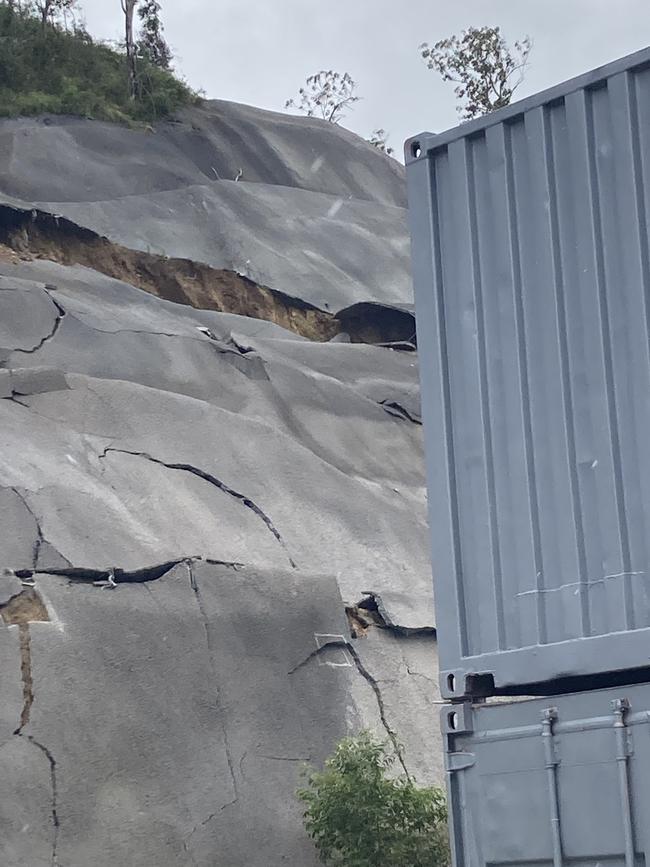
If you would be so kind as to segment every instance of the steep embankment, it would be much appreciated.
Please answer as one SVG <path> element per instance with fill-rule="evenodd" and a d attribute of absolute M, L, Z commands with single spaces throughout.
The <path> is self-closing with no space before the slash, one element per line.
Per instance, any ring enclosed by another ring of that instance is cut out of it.
<path fill-rule="evenodd" d="M 174 121 L 159 123 L 144 130 L 70 117 L 22 118 L 3 120 L 0 132 L 0 188 L 9 195 L 28 200 L 71 202 L 101 201 L 180 189 L 214 180 L 233 180 L 239 175 L 248 182 L 292 188 L 391 206 L 406 207 L 403 166 L 371 148 L 355 134 L 317 119 L 300 118 L 215 99 L 180 112 Z"/>
<path fill-rule="evenodd" d="M 297 294 L 184 258 L 182 236 L 178 261 L 101 238 L 82 223 L 13 205 L 1 211 L 4 252 L 0 257 L 0 561 L 0 690 L 0 862 L 20 867 L 109 865 L 316 866 L 293 795 L 302 761 L 321 762 L 341 736 L 365 724 L 405 743 L 404 764 L 422 783 L 441 777 L 435 733 L 436 661 L 415 353 L 323 340 L 334 318 Z M 367 158 L 365 174 L 341 163 L 330 184 L 343 186 L 349 173 L 353 196 L 369 195 L 374 177 L 378 221 L 385 198 L 394 198 L 387 161 L 341 131 L 325 131 Z M 273 115 L 218 106 L 220 112 L 251 117 L 245 147 L 255 153 L 255 117 L 260 121 L 260 153 L 284 140 Z M 96 162 L 85 156 L 68 167 L 70 189 L 86 184 L 86 202 L 92 201 Z M 138 188 L 158 177 L 155 162 L 125 150 Z M 298 131 L 285 170 L 295 162 L 296 187 L 309 180 Z M 258 235 L 275 236 L 274 252 L 281 256 L 283 235 L 263 208 Z M 20 172 L 4 193 L 47 202 L 51 190 L 19 189 Z M 232 139 L 219 139 L 210 160 L 223 148 L 221 167 L 241 158 Z M 76 137 L 100 143 L 94 125 L 76 121 Z M 185 306 L 155 297 L 182 291 Z M 288 190 L 332 200 L 328 190 Z M 108 140 L 103 162 L 120 161 Z M 136 225 L 126 199 L 123 226 Z M 221 222 L 211 217 L 205 222 L 219 238 Z M 303 339 L 307 322 L 322 342 Z M 285 244 L 289 264 L 294 237 L 289 231 Z M 112 202 L 113 221 L 119 224 L 119 203 Z M 269 192 L 259 179 L 260 202 Z M 324 236 L 322 251 L 337 245 Z"/>
<path fill-rule="evenodd" d="M 236 272 L 259 284 L 330 313 L 361 301 L 411 302 L 403 168 L 353 134 L 319 120 L 297 118 L 223 102 L 185 110 L 180 121 L 157 124 L 149 132 L 67 118 L 5 120 L 0 129 L 0 192 L 84 226 L 120 245 L 148 253 L 186 259 L 217 269 Z"/>

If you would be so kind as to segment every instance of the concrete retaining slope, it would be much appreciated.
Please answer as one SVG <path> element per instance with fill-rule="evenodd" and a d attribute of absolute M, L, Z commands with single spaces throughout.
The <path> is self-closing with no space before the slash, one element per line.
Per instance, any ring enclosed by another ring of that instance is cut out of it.
<path fill-rule="evenodd" d="M 325 121 L 279 114 L 219 100 L 183 111 L 177 120 L 138 130 L 75 118 L 24 118 L 2 121 L 0 128 L 0 193 L 67 218 L 129 248 L 186 259 L 242 273 L 259 283 L 330 312 L 364 301 L 409 304 L 412 300 L 403 166 L 348 131 Z"/>
<path fill-rule="evenodd" d="M 405 741 L 405 764 L 421 782 L 439 781 L 435 625 L 431 592 L 415 354 L 360 345 L 310 343 L 268 322 L 174 305 L 90 270 L 44 262 L 0 262 L 0 565 L 0 691 L 0 862 L 17 867 L 111 865 L 316 865 L 294 796 L 302 761 L 321 762 L 340 737 L 365 725 Z M 363 638 L 353 636 L 359 601 L 374 609 Z"/>

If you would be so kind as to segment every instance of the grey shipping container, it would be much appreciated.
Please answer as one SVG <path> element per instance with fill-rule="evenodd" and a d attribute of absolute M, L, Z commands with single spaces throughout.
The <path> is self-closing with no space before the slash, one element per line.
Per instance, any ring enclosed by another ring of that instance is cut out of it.
<path fill-rule="evenodd" d="M 443 709 L 448 750 L 446 756 L 452 844 L 455 867 L 522 867 L 526 865 L 561 867 L 642 867 L 650 856 L 650 684 L 627 687 L 503 704 L 459 704 Z"/>
<path fill-rule="evenodd" d="M 650 259 L 648 229 L 650 202 L 650 50 L 646 50 L 441 135 L 426 133 L 406 143 L 406 155 L 427 458 L 435 591 L 443 693 L 448 698 L 495 689 L 650 666 Z"/>

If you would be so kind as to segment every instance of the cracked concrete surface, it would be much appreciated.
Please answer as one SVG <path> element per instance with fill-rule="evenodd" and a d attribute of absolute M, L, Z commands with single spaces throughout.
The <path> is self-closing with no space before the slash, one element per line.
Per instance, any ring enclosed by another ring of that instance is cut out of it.
<path fill-rule="evenodd" d="M 86 267 L 0 256 L 0 839 L 0 864 L 10 867 L 163 867 L 316 867 L 317 857 L 301 826 L 301 808 L 294 796 L 303 762 L 320 764 L 341 737 L 367 725 L 400 745 L 405 772 L 423 783 L 442 781 L 437 715 L 435 620 L 431 587 L 416 354 L 360 344 L 312 342 L 267 320 L 177 305 Z M 24 150 L 0 159 L 0 186 L 5 194 L 36 200 L 82 199 L 70 175 L 70 157 L 87 162 L 89 208 L 125 184 L 115 167 L 94 174 L 96 154 L 120 145 L 129 190 L 149 203 L 114 200 L 94 213 L 118 215 L 185 201 L 193 213 L 208 185 L 214 214 L 228 201 L 238 219 L 223 248 L 238 256 L 250 203 L 261 202 L 259 234 L 271 238 L 284 261 L 281 291 L 301 293 L 319 268 L 328 278 L 313 289 L 322 306 L 364 291 L 389 294 L 393 267 L 408 282 L 401 251 L 351 287 L 331 249 L 352 222 L 361 233 L 390 223 L 404 205 L 401 170 L 344 131 L 223 104 L 220 119 L 210 107 L 150 135 L 72 120 L 2 122 L 0 135 L 10 142 L 27 131 Z M 292 256 L 290 238 L 304 238 L 295 227 L 268 226 L 272 202 L 291 205 L 294 221 L 313 219 L 325 239 L 306 269 Z M 343 195 L 353 196 L 339 218 L 316 216 L 319 207 Z M 205 180 L 228 172 L 241 158 L 246 186 Z M 57 171 L 44 174 L 36 158 L 47 138 Z M 245 133 L 246 154 L 224 153 L 234 129 Z M 186 256 L 192 221 L 187 223 L 179 254 Z M 275 260 L 260 258 L 254 265 L 270 274 Z"/>
<path fill-rule="evenodd" d="M 248 497 L 240 492 L 235 490 L 211 474 L 199 468 L 184 463 L 168 463 L 160 460 L 146 453 L 140 452 L 132 452 L 127 450 L 107 447 L 98 458 L 103 459 L 109 453 L 126 454 L 142 458 L 172 470 L 177 470 L 189 473 L 207 482 L 232 497 L 254 513 L 265 525 L 284 550 L 287 551 L 286 543 L 267 514 L 255 503 Z M 296 568 L 296 564 L 287 552 L 287 557 L 292 568 Z"/>
<path fill-rule="evenodd" d="M 336 378 L 277 354 L 296 345 L 294 340 L 277 340 L 267 360 L 267 344 L 248 338 L 257 351 L 236 358 L 264 365 L 268 378 L 249 377 L 233 366 L 214 361 L 233 354 L 215 353 L 215 342 L 187 321 L 182 307 L 177 330 L 191 329 L 191 338 L 179 338 L 173 357 L 166 361 L 169 338 L 153 335 L 150 344 L 131 334 L 134 359 L 119 342 L 116 355 L 89 340 L 76 342 L 74 295 L 59 287 L 67 314 L 56 336 L 34 355 L 30 383 L 22 373 L 21 404 L 0 400 L 3 446 L 7 464 L 0 465 L 0 486 L 20 488 L 33 513 L 39 516 L 44 539 L 71 565 L 137 569 L 152 563 L 200 554 L 222 560 L 271 565 L 285 563 L 288 556 L 262 516 L 266 516 L 288 548 L 290 558 L 303 569 L 336 573 L 345 599 L 355 602 L 367 587 L 367 576 L 396 622 L 416 628 L 433 624 L 420 436 L 418 428 L 388 415 L 377 403 L 360 393 L 358 383 Z M 377 378 L 388 379 L 382 370 L 394 368 L 391 389 L 401 403 L 400 372 L 408 390 L 418 374 L 411 356 L 359 345 L 359 356 L 373 352 Z M 321 355 L 357 347 L 309 344 Z M 179 472 L 181 466 L 194 468 L 223 483 L 221 489 L 192 472 Z M 105 323 L 111 311 L 98 292 L 94 299 Z M 93 274 L 87 271 L 86 310 L 93 300 Z M 224 328 L 209 317 L 212 332 L 225 339 Z M 204 347 L 210 354 L 195 361 L 196 345 Z M 65 269 L 51 266 L 62 288 Z M 26 428 L 33 447 L 28 453 L 24 448 Z M 167 501 L 176 503 L 172 511 L 161 507 Z M 81 537 L 74 529 L 80 525 L 87 529 Z M 80 372 L 59 372 L 64 365 Z M 168 304 L 160 311 L 170 318 Z"/>
<path fill-rule="evenodd" d="M 411 408 L 417 373 L 413 355 L 360 345 L 308 343 L 263 322 L 177 307 L 84 269 L 42 262 L 0 265 L 0 284 L 18 305 L 43 298 L 45 283 L 66 312 L 55 335 L 31 355 L 11 349 L 1 373 L 22 401 L 0 400 L 0 554 L 3 600 L 16 594 L 16 582 L 33 583 L 48 610 L 49 622 L 29 622 L 32 699 L 26 724 L 0 748 L 0 792 L 11 796 L 0 817 L 10 830 L 0 845 L 0 861 L 23 867 L 51 865 L 54 845 L 59 867 L 115 864 L 236 865 L 317 864 L 293 797 L 303 759 L 320 763 L 341 736 L 367 725 L 404 744 L 403 761 L 410 775 L 425 783 L 443 778 L 437 757 L 434 613 L 430 587 L 420 427 L 386 413 L 376 394 Z M 23 698 L 19 626 L 5 625 L 0 636 L 16 637 L 2 651 L 3 664 L 15 672 L 11 733 L 20 727 Z M 364 638 L 353 639 L 344 611 L 366 600 L 381 608 L 382 623 L 372 623 Z M 31 343 L 52 332 L 52 316 Z M 345 646 L 317 650 L 333 636 Z M 288 674 L 316 650 L 319 658 Z M 3 696 L 12 693 L 3 674 Z M 20 770 L 21 785 L 8 786 Z"/>
<path fill-rule="evenodd" d="M 385 731 L 392 735 L 395 720 L 389 721 L 384 688 L 345 634 L 341 599 L 335 582 L 323 576 L 233 568 L 198 561 L 179 564 L 152 582 L 122 584 L 106 595 L 91 584 L 71 584 L 62 576 L 35 574 L 35 584 L 57 616 L 57 623 L 32 623 L 33 702 L 31 715 L 11 751 L 0 751 L 4 769 L 25 760 L 24 741 L 41 751 L 47 766 L 29 764 L 34 786 L 43 786 L 43 770 L 50 779 L 50 813 L 33 832 L 35 851 L 51 846 L 52 863 L 76 867 L 92 863 L 235 865 L 314 864 L 318 863 L 300 825 L 300 805 L 293 799 L 302 761 L 321 762 L 339 737 L 379 716 Z M 311 666 L 300 663 L 314 656 L 315 636 L 337 635 L 355 664 L 319 653 Z M 368 715 L 361 683 L 370 685 L 376 705 Z M 30 815 L 29 794 L 17 791 L 23 802 L 11 805 Z M 0 843 L 12 852 L 18 830 Z M 10 863 L 40 863 L 27 858 Z"/>
<path fill-rule="evenodd" d="M 32 354 L 37 352 L 43 347 L 45 343 L 53 338 L 56 334 L 63 318 L 66 312 L 59 302 L 54 299 L 46 287 L 43 290 L 49 299 L 54 309 L 54 319 L 50 331 L 42 336 L 40 340 L 33 346 L 27 349 L 23 348 L 16 348 L 15 352 L 19 354 L 23 353 L 28 354 Z"/>
<path fill-rule="evenodd" d="M 33 702 L 33 682 L 31 652 L 30 623 L 35 622 L 49 622 L 49 616 L 41 598 L 34 587 L 28 586 L 10 598 L 7 602 L 0 606 L 0 616 L 7 625 L 17 626 L 19 631 L 19 640 L 21 663 L 21 675 L 23 687 L 23 707 L 21 712 L 19 725 L 13 734 L 20 735 L 29 721 L 31 709 Z"/>
<path fill-rule="evenodd" d="M 196 320 L 180 310 L 175 339 L 154 334 L 134 358 L 76 340 L 74 302 L 83 292 L 64 286 L 65 269 L 54 266 L 67 314 L 58 334 L 33 356 L 33 368 L 4 369 L 22 382 L 23 406 L 0 400 L 0 506 L 10 532 L 0 542 L 1 561 L 25 581 L 34 580 L 52 619 L 29 625 L 33 691 L 29 720 L 16 738 L 0 751 L 4 779 L 19 767 L 31 780 L 3 814 L 11 829 L 0 855 L 20 867 L 56 863 L 70 867 L 113 863 L 195 865 L 233 865 L 316 864 L 293 797 L 303 757 L 318 764 L 342 735 L 367 724 L 405 743 L 404 762 L 410 773 L 426 782 L 440 777 L 435 757 L 435 684 L 435 644 L 431 636 L 417 666 L 412 659 L 414 638 L 400 639 L 379 627 L 358 641 L 351 639 L 343 607 L 358 602 L 370 585 L 395 622 L 416 629 L 432 626 L 418 428 L 393 418 L 363 392 L 373 375 L 389 383 L 397 401 L 416 373 L 401 354 L 358 346 L 359 368 L 347 345 L 317 346 L 318 360 L 282 354 L 298 343 L 292 339 L 256 338 L 252 321 L 245 342 L 269 376 L 262 380 L 220 363 L 212 339 L 197 331 Z M 107 341 L 122 338 L 87 274 L 85 321 L 103 319 Z M 343 660 L 332 647 L 289 677 L 288 672 L 317 649 L 317 635 L 340 635 L 349 653 Z M 185 376 L 170 379 L 170 363 L 162 360 L 171 339 Z M 277 531 L 301 569 L 294 569 L 270 526 L 245 501 L 254 503 Z M 27 846 L 18 821 L 28 812 L 36 815 Z M 225 341 L 229 326 L 209 317 L 210 332 Z M 344 349 L 339 370 L 323 356 Z M 216 485 L 186 468 L 194 468 L 226 485 Z M 196 346 L 211 353 L 192 361 Z M 19 646 L 2 659 L 20 660 Z M 386 641 L 396 642 L 388 655 L 380 652 Z M 209 559 L 248 566 L 219 567 Z M 164 305 L 167 329 L 174 312 Z M 420 514 L 422 536 L 412 535 Z M 19 292 L 39 292 L 28 282 Z M 68 373 L 54 376 L 67 360 Z"/>
<path fill-rule="evenodd" d="M 300 663 L 287 673 L 291 675 L 300 670 L 314 659 L 318 659 L 330 653 L 334 649 L 338 649 L 350 655 L 359 674 L 370 686 L 376 698 L 379 716 L 383 729 L 383 735 L 388 737 L 406 777 L 411 778 L 403 754 L 403 750 L 396 733 L 389 723 L 386 714 L 382 692 L 378 682 L 365 666 L 353 643 L 345 639 L 333 639 L 322 645 L 312 652 Z"/>
<path fill-rule="evenodd" d="M 41 348 L 49 336 L 54 336 L 60 323 L 61 314 L 44 287 L 40 286 L 37 291 L 28 296 L 24 295 L 20 290 L 7 287 L 7 291 L 0 292 L 0 346 L 6 349 L 31 354 Z"/>

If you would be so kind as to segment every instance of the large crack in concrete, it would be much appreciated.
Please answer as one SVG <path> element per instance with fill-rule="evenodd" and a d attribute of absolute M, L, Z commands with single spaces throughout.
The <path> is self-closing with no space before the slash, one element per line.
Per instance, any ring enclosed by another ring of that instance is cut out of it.
<path fill-rule="evenodd" d="M 341 648 L 347 651 L 354 661 L 357 671 L 371 687 L 375 696 L 381 723 L 386 732 L 394 750 L 397 759 L 402 768 L 407 779 L 412 780 L 404 759 L 402 746 L 399 741 L 396 733 L 389 724 L 381 691 L 379 684 L 365 666 L 354 646 L 347 640 L 336 639 L 328 642 L 310 653 L 305 659 L 288 672 L 289 677 L 304 667 L 317 657 L 333 648 Z"/>
<path fill-rule="evenodd" d="M 7 625 L 17 626 L 19 631 L 19 643 L 21 662 L 21 674 L 23 689 L 23 707 L 21 713 L 20 722 L 14 734 L 18 735 L 28 723 L 34 699 L 33 688 L 30 623 L 35 622 L 46 622 L 50 619 L 45 604 L 34 587 L 25 587 L 22 591 L 9 599 L 4 605 L 0 606 L 0 616 Z"/>
<path fill-rule="evenodd" d="M 85 567 L 69 567 L 34 569 L 27 570 L 23 569 L 15 570 L 14 574 L 22 580 L 33 578 L 37 574 L 65 577 L 73 581 L 84 583 L 92 583 L 98 585 L 107 584 L 116 586 L 122 583 L 144 583 L 157 580 L 167 574 L 176 566 L 185 561 L 186 557 L 143 568 L 137 570 L 125 570 L 119 567 L 100 569 Z"/>
<path fill-rule="evenodd" d="M 30 405 L 24 402 L 19 399 L 21 395 L 19 393 L 12 390 L 11 395 L 6 396 L 1 399 L 18 404 L 24 408 L 30 409 Z"/>
<path fill-rule="evenodd" d="M 25 508 L 35 523 L 37 534 L 33 545 L 32 556 L 32 566 L 35 571 L 37 569 L 39 556 L 41 547 L 45 541 L 39 519 L 30 506 L 25 497 L 18 488 L 12 486 L 10 490 L 19 497 Z"/>
<path fill-rule="evenodd" d="M 51 867 L 59 867 L 58 850 L 60 823 L 58 812 L 58 784 L 56 760 L 47 746 L 25 731 L 29 723 L 31 711 L 35 699 L 33 681 L 30 624 L 34 622 L 49 622 L 50 618 L 46 607 L 35 586 L 29 585 L 0 607 L 0 617 L 6 624 L 18 626 L 23 692 L 23 703 L 19 723 L 13 734 L 26 740 L 41 752 L 48 760 L 51 792 L 51 812 L 52 834 Z M 75 567 L 43 570 L 33 569 L 4 570 L 26 582 L 38 575 L 50 575 L 99 586 L 116 587 L 120 584 L 146 583 L 159 580 L 167 575 L 178 565 L 186 564 L 190 578 L 190 584 L 196 598 L 205 631 L 205 639 L 211 666 L 216 682 L 217 668 L 208 626 L 208 621 L 200 591 L 193 575 L 192 562 L 202 562 L 237 569 L 243 564 L 198 557 L 186 557 L 136 570 L 126 570 L 118 567 L 107 569 L 79 568 Z M 235 798 L 221 809 L 238 801 L 239 793 L 225 723 L 222 717 L 221 722 L 227 759 Z M 38 549 L 33 552 L 34 566 L 38 559 Z M 189 856 L 194 860 L 185 840 L 184 845 Z M 42 539 L 39 522 L 34 515 L 39 531 L 39 539 Z M 217 686 L 217 704 L 219 690 Z"/>
<path fill-rule="evenodd" d="M 133 570 L 129 570 L 118 566 L 104 568 L 82 567 L 67 567 L 8 570 L 21 580 L 29 580 L 38 575 L 46 575 L 67 578 L 73 582 L 91 584 L 98 586 L 116 587 L 122 584 L 143 584 L 156 581 L 166 576 L 176 567 L 182 564 L 197 562 L 203 562 L 235 569 L 243 568 L 244 564 L 233 561 L 225 561 L 199 556 L 186 556 Z"/>
<path fill-rule="evenodd" d="M 60 303 L 52 297 L 51 290 L 56 290 L 57 287 L 46 285 L 43 290 L 56 310 L 55 318 L 50 332 L 42 337 L 38 344 L 29 349 L 16 349 L 12 351 L 16 353 L 33 354 L 37 352 L 49 341 L 54 338 L 60 326 L 63 319 L 66 315 L 66 311 Z"/>
<path fill-rule="evenodd" d="M 223 805 L 222 810 L 235 803 L 239 800 L 239 792 L 224 714 L 220 702 L 220 690 L 217 675 L 218 670 L 216 657 L 210 634 L 209 621 L 200 588 L 194 574 L 192 562 L 188 562 L 187 566 L 190 585 L 195 597 L 203 626 L 208 657 L 213 674 L 216 694 L 215 699 L 218 711 L 225 752 L 233 789 L 234 799 L 227 804 Z"/>
<path fill-rule="evenodd" d="M 58 843 L 60 827 L 60 822 L 58 814 L 58 791 L 57 764 L 50 750 L 43 744 L 35 739 L 33 736 L 27 735 L 26 740 L 33 745 L 44 754 L 49 764 L 51 792 L 51 817 L 53 832 L 51 859 L 51 867 L 59 867 L 58 854 Z M 24 737 L 23 733 L 19 731 L 18 736 Z"/>
<path fill-rule="evenodd" d="M 362 591 L 364 598 L 355 605 L 348 605 L 345 609 L 353 638 L 365 637 L 370 627 L 375 627 L 389 631 L 397 636 L 407 638 L 427 635 L 436 637 L 437 633 L 436 627 L 432 626 L 412 627 L 405 626 L 394 622 L 387 610 L 380 594 L 374 591 Z"/>
<path fill-rule="evenodd" d="M 21 676 L 23 688 L 23 705 L 18 726 L 13 733 L 16 737 L 23 737 L 47 757 L 49 766 L 51 793 L 51 817 L 53 833 L 51 859 L 51 867 L 58 867 L 57 850 L 60 824 L 58 814 L 58 788 L 56 762 L 50 750 L 43 744 L 30 735 L 25 735 L 24 730 L 29 723 L 31 711 L 34 701 L 30 623 L 35 622 L 49 622 L 49 615 L 42 599 L 34 587 L 26 587 L 0 607 L 0 616 L 8 626 L 13 625 L 19 628 L 19 643 L 21 662 Z"/>
<path fill-rule="evenodd" d="M 270 321 L 312 340 L 327 341 L 340 331 L 339 322 L 334 316 L 302 300 L 258 283 L 234 271 L 213 268 L 206 264 L 186 259 L 174 258 L 131 249 L 112 242 L 66 218 L 35 208 L 29 210 L 0 203 L 0 243 L 24 259 L 47 259 L 66 265 L 82 265 L 168 300 L 198 308 L 238 314 Z"/>
<path fill-rule="evenodd" d="M 207 482 L 240 502 L 260 519 L 284 550 L 292 568 L 298 568 L 296 564 L 289 553 L 287 546 L 283 538 L 269 517 L 255 502 L 245 495 L 235 490 L 213 475 L 190 464 L 182 463 L 170 463 L 154 457 L 145 452 L 133 451 L 108 446 L 99 457 L 101 461 L 109 453 L 119 453 L 143 458 L 151 462 L 169 469 L 187 472 Z"/>
<path fill-rule="evenodd" d="M 394 400 L 386 399 L 379 401 L 379 403 L 387 413 L 394 417 L 407 421 L 419 426 L 422 426 L 422 420 L 418 417 L 414 415 L 400 403 Z"/>

